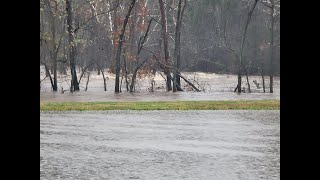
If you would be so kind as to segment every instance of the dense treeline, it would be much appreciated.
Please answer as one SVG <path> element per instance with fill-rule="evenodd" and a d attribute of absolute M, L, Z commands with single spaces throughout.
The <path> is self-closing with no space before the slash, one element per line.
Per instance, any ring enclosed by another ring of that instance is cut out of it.
<path fill-rule="evenodd" d="M 134 92 L 134 84 L 138 73 L 150 73 L 161 72 L 166 80 L 167 90 L 177 91 L 182 90 L 180 86 L 180 79 L 187 81 L 180 72 L 185 71 L 195 71 L 238 74 L 241 82 L 245 80 L 241 76 L 259 75 L 270 77 L 271 84 L 274 75 L 280 76 L 280 0 L 152 0 L 40 0 L 40 63 L 45 66 L 47 74 L 52 86 L 53 91 L 57 91 L 57 75 L 70 72 L 71 82 L 71 91 L 78 91 L 84 76 L 92 70 L 102 73 L 105 82 L 107 78 L 105 74 L 106 70 L 116 74 L 115 92 L 119 92 L 119 77 L 124 77 L 127 91 Z M 241 84 L 235 88 L 241 93 Z"/>

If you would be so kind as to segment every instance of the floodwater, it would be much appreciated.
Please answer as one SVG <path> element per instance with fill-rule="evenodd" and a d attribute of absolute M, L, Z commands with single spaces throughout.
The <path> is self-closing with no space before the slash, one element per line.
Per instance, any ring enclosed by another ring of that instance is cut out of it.
<path fill-rule="evenodd" d="M 156 179 L 175 180 L 179 179 L 208 180 L 244 179 L 248 180 L 261 179 L 276 180 L 280 179 L 280 111 L 208 111 L 110 111 L 88 112 L 41 112 L 40 117 L 40 179 L 52 180 L 59 179 L 91 179 L 112 180 L 135 179 L 147 180 Z"/>
<path fill-rule="evenodd" d="M 268 77 L 265 77 L 265 82 L 267 89 L 266 88 L 267 93 L 263 93 L 262 84 L 262 80 L 260 76 L 250 76 L 250 82 L 252 93 L 240 93 L 242 94 L 234 93 L 233 91 L 237 83 L 237 75 L 222 75 L 218 74 L 197 72 L 193 73 L 187 72 L 182 73 L 187 79 L 195 84 L 202 92 L 195 92 L 181 79 L 181 84 L 185 92 L 166 92 L 164 80 L 160 74 L 156 74 L 155 76 L 148 76 L 142 79 L 137 79 L 136 93 L 130 93 L 126 91 L 125 84 L 123 83 L 121 88 L 123 92 L 118 94 L 114 93 L 114 82 L 115 78 L 113 74 L 106 73 L 107 81 L 107 91 L 104 91 L 102 75 L 98 75 L 94 71 L 90 77 L 87 91 L 84 91 L 87 77 L 83 77 L 80 84 L 80 92 L 71 93 L 67 91 L 61 94 L 61 89 L 68 90 L 69 88 L 70 81 L 69 76 L 59 76 L 58 81 L 58 92 L 51 92 L 50 81 L 47 77 L 41 84 L 40 95 L 40 99 L 42 102 L 49 101 L 53 102 L 66 101 L 78 101 L 82 102 L 103 101 L 159 101 L 182 100 L 239 100 L 243 99 L 248 100 L 273 99 L 280 99 L 280 77 L 274 77 L 274 93 L 269 93 L 269 81 Z M 40 79 L 44 79 L 44 71 L 42 70 L 40 74 Z M 260 84 L 260 89 L 252 82 L 255 80 Z M 247 87 L 245 79 L 243 77 L 243 87 Z M 151 83 L 154 79 L 154 84 L 152 89 Z"/>

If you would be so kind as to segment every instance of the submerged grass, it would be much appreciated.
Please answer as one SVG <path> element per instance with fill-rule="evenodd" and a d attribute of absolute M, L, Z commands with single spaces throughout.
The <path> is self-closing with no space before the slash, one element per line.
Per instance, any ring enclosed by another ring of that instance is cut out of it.
<path fill-rule="evenodd" d="M 142 102 L 40 102 L 40 111 L 87 111 L 110 110 L 280 110 L 280 100 L 240 100 L 238 101 L 164 101 Z"/>

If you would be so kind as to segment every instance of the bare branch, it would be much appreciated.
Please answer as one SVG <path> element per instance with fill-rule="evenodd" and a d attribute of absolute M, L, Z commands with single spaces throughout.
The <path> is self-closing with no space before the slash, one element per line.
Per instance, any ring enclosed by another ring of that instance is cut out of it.
<path fill-rule="evenodd" d="M 154 19 L 155 18 L 151 18 L 149 21 L 149 23 L 146 31 L 144 35 L 145 36 L 140 37 L 138 44 L 138 54 L 140 54 L 140 52 L 143 46 L 144 45 L 149 32 L 151 24 Z"/>
<path fill-rule="evenodd" d="M 82 70 L 82 74 L 80 76 L 78 84 L 79 83 L 80 84 L 82 78 L 87 69 L 95 63 L 92 62 L 83 69 Z"/>
<path fill-rule="evenodd" d="M 117 8 L 118 8 L 119 4 L 116 4 L 118 5 L 113 8 L 107 11 L 101 13 L 97 13 L 95 14 L 97 15 L 93 16 L 86 21 L 79 25 L 74 29 L 74 33 L 76 33 L 81 27 L 85 25 L 94 18 L 100 15 L 107 14 L 113 11 Z"/>
<path fill-rule="evenodd" d="M 258 8 L 258 9 L 267 14 L 270 15 L 271 13 L 266 10 L 262 9 L 259 7 Z"/>
<path fill-rule="evenodd" d="M 163 3 L 167 6 L 165 7 L 169 7 L 171 10 L 175 10 L 175 8 L 174 8 L 168 4 L 168 3 L 164 1 Z"/>
<path fill-rule="evenodd" d="M 147 15 L 159 24 L 162 25 L 162 23 L 158 20 L 153 17 L 149 14 Z M 158 14 L 158 16 L 159 16 L 159 15 Z"/>
<path fill-rule="evenodd" d="M 260 1 L 260 3 L 269 8 L 273 8 L 272 7 L 269 3 L 268 5 L 268 2 L 264 1 Z"/>

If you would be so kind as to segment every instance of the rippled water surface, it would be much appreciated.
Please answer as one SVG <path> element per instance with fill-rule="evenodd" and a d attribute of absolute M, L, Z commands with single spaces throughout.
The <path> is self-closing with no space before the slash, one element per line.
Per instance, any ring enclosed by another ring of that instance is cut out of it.
<path fill-rule="evenodd" d="M 269 179 L 280 179 L 280 111 L 267 111 L 114 111 L 92 112 L 41 112 L 40 117 L 40 179 L 99 179 L 103 180 L 138 179 L 150 180 L 155 179 L 175 180 L 180 179 L 222 180 L 231 179 Z"/>
<path fill-rule="evenodd" d="M 51 91 L 50 82 L 48 78 L 41 83 L 40 98 L 41 102 L 48 101 L 56 102 L 63 101 L 78 101 L 82 102 L 99 101 L 159 101 L 182 100 L 229 100 L 252 99 L 280 99 L 280 77 L 274 77 L 274 93 L 269 93 L 269 80 L 266 76 L 265 79 L 266 88 L 267 93 L 263 93 L 262 85 L 262 78 L 259 76 L 250 76 L 250 82 L 252 93 L 244 93 L 238 94 L 233 92 L 234 89 L 237 83 L 237 75 L 221 75 L 209 73 L 195 72 L 197 73 L 184 72 L 183 75 L 196 85 L 202 92 L 193 92 L 191 88 L 182 80 L 181 82 L 184 92 L 166 92 L 164 79 L 158 74 L 153 77 L 146 77 L 143 79 L 138 79 L 136 87 L 136 93 L 128 93 L 126 90 L 125 84 L 122 85 L 122 93 L 116 94 L 114 92 L 114 75 L 106 73 L 107 79 L 107 91 L 104 90 L 102 75 L 98 75 L 94 73 L 91 74 L 87 91 L 84 91 L 86 82 L 86 76 L 81 80 L 80 87 L 80 92 L 72 93 L 64 90 L 69 90 L 69 81 L 68 76 L 59 76 L 58 82 L 58 92 L 55 93 Z M 255 80 L 260 83 L 260 89 L 252 82 Z M 151 83 L 152 79 L 155 82 L 153 88 L 154 92 L 150 92 L 152 88 Z M 243 77 L 243 87 L 247 87 L 245 79 Z M 41 78 L 44 78 L 44 72 L 42 69 Z M 61 88 L 65 91 L 62 95 Z"/>

